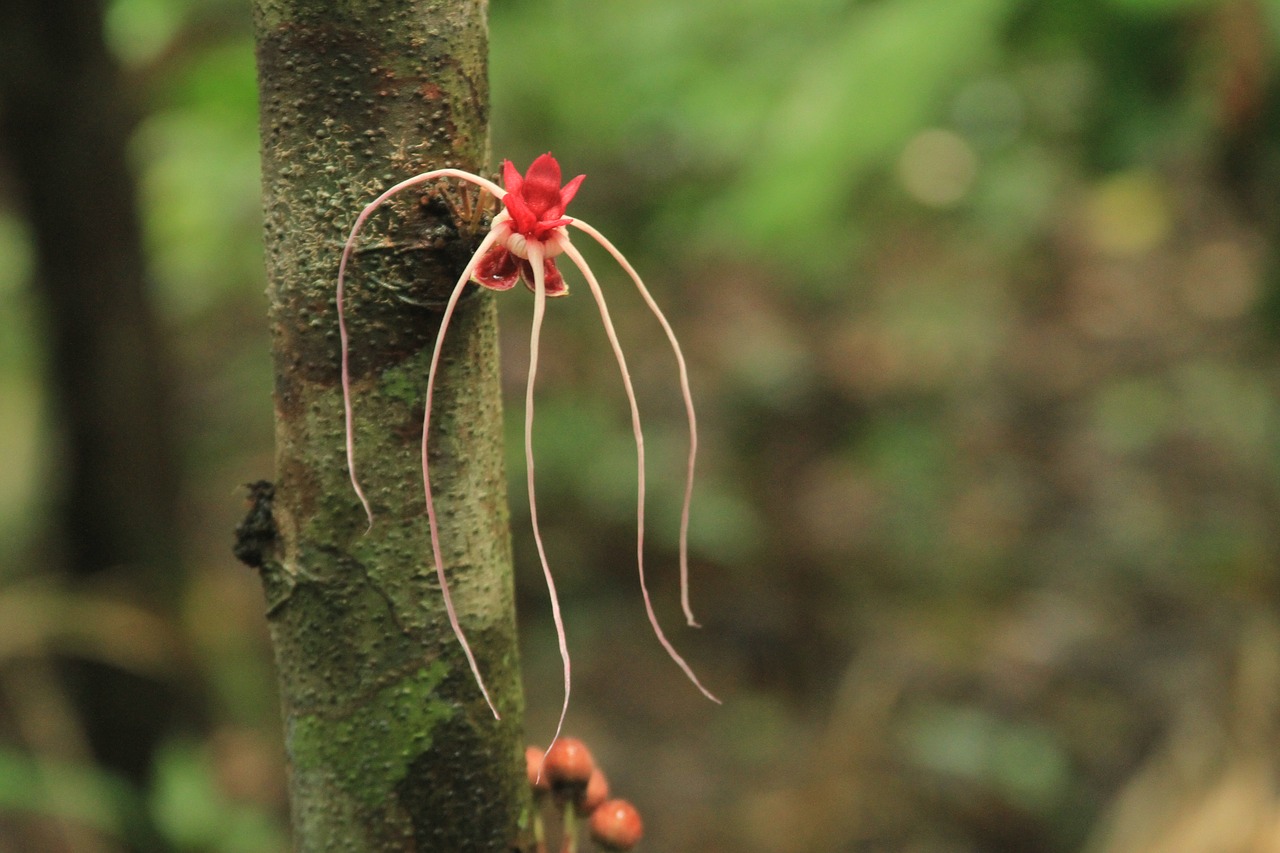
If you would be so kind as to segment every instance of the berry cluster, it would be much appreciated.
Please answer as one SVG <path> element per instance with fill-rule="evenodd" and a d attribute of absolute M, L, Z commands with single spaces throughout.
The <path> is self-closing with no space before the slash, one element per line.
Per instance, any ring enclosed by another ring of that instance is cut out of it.
<path fill-rule="evenodd" d="M 549 805 L 559 817 L 561 826 L 560 853 L 578 853 L 577 832 L 579 822 L 586 819 L 591 839 L 602 849 L 609 851 L 630 851 L 644 834 L 642 822 L 636 808 L 626 800 L 610 798 L 609 784 L 584 743 L 575 737 L 557 739 L 546 752 L 535 746 L 526 748 L 526 771 L 537 805 L 534 827 L 537 853 L 548 853 L 543 814 Z"/>

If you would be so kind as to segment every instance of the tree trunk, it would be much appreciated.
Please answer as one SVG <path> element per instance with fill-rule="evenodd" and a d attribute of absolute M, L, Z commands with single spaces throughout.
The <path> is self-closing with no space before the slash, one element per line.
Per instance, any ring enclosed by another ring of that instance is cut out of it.
<path fill-rule="evenodd" d="M 450 205 L 456 186 L 407 193 L 368 224 L 347 290 L 358 467 L 377 519 L 370 529 L 347 477 L 334 289 L 342 241 L 361 208 L 390 183 L 430 167 L 452 166 L 475 171 L 487 155 L 487 4 L 483 2 L 256 0 L 266 242 L 276 381 L 277 484 L 257 488 L 258 509 L 240 530 L 240 553 L 261 570 L 282 691 L 296 846 L 303 851 L 489 851 L 527 848 L 521 829 L 529 814 L 520 731 L 522 713 L 502 451 L 495 305 L 486 293 L 468 292 L 455 318 L 441 365 L 433 414 L 432 477 L 446 567 L 458 612 L 503 720 L 493 719 L 449 625 L 432 569 L 419 457 L 425 381 L 442 305 L 479 236 L 459 223 Z"/>

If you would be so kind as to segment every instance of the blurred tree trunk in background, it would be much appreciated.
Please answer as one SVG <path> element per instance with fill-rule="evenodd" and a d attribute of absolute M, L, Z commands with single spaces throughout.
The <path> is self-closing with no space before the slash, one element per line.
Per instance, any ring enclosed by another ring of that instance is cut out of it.
<path fill-rule="evenodd" d="M 121 86 L 119 71 L 103 40 L 102 4 L 93 0 L 8 0 L 0 6 L 0 157 L 30 226 L 36 257 L 35 281 L 43 306 L 51 391 L 59 436 L 57 515 L 53 554 L 76 585 L 101 587 L 163 608 L 174 604 L 181 584 L 174 425 L 166 373 L 168 357 L 148 296 L 135 184 L 125 155 L 135 116 Z M 153 749 L 168 727 L 173 706 L 170 687 L 100 664 L 76 661 L 65 666 L 92 747 L 104 764 L 140 782 L 149 771 Z"/>
<path fill-rule="evenodd" d="M 432 570 L 419 458 L 424 383 L 442 306 L 478 236 L 453 216 L 454 186 L 413 190 L 369 223 L 348 284 L 358 468 L 377 517 L 370 529 L 348 480 L 334 288 L 342 241 L 362 207 L 393 182 L 433 165 L 477 170 L 487 156 L 487 5 L 481 0 L 438 5 L 419 0 L 342 4 L 321 0 L 256 0 L 255 13 L 260 95 L 266 247 L 276 380 L 277 484 L 258 487 L 256 522 L 240 528 L 241 557 L 261 570 L 282 692 L 296 845 L 305 851 L 473 851 L 518 849 L 521 814 L 528 806 L 519 726 L 522 714 L 502 452 L 495 304 L 486 294 L 469 293 L 459 306 L 442 363 L 433 416 L 433 477 L 444 554 L 455 601 L 503 720 L 492 718 L 450 628 Z"/>

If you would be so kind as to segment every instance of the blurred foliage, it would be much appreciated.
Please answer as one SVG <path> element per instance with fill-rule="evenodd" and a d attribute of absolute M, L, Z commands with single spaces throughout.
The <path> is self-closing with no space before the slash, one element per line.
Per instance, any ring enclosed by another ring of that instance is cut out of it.
<path fill-rule="evenodd" d="M 694 527 L 694 605 L 706 629 L 679 631 L 674 567 L 685 438 L 673 358 L 645 307 L 594 250 L 640 392 L 650 454 L 650 561 L 664 625 L 727 705 L 704 705 L 649 636 L 634 579 L 634 452 L 618 376 L 589 299 L 556 302 L 545 329 L 536 438 L 545 535 L 564 603 L 576 678 L 569 728 L 585 738 L 643 810 L 653 851 L 1263 851 L 1280 840 L 1280 780 L 1273 765 L 1280 712 L 1280 623 L 1276 610 L 1280 474 L 1276 250 L 1280 213 L 1279 3 L 1261 0 L 1099 0 L 1043 4 L 1010 0 L 748 0 L 731 4 L 492 0 L 493 151 L 522 165 L 546 149 L 587 179 L 572 212 L 602 227 L 645 275 L 687 348 L 703 433 Z M 129 833 L 129 814 L 149 809 L 175 850 L 281 849 L 284 774 L 259 590 L 228 552 L 237 484 L 270 476 L 271 397 L 259 238 L 252 48 L 246 12 L 225 0 L 114 0 L 108 30 L 146 114 L 133 140 L 157 298 L 178 351 L 192 570 L 183 611 L 162 616 L 188 665 L 165 676 L 212 695 L 215 714 L 164 753 L 149 792 L 125 790 L 37 728 L 0 725 L 0 852 L 5 830 L 79 833 L 104 850 Z M 0 194 L 0 457 L 0 602 L 40 576 L 41 515 L 57 485 L 57 428 L 43 412 L 41 340 L 24 227 Z M 532 741 L 549 736 L 559 705 L 558 661 L 527 523 L 519 430 L 530 302 L 516 292 L 503 299 L 504 374 L 509 393 L 512 495 Z M 29 672 L 45 653 L 86 654 L 58 625 L 17 618 L 0 630 L 0 691 L 42 709 L 61 705 Z"/>

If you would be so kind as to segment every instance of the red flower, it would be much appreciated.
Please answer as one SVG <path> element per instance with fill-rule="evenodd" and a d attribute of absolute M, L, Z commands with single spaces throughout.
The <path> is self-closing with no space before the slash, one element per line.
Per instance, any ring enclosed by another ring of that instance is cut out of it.
<path fill-rule="evenodd" d="M 499 236 L 497 244 L 478 262 L 472 278 L 479 284 L 492 290 L 509 290 L 521 278 L 530 290 L 534 289 L 533 268 L 527 258 L 527 242 L 534 241 L 543 244 L 545 252 L 544 267 L 546 296 L 566 296 L 569 290 L 555 264 L 554 257 L 562 252 L 563 227 L 573 220 L 562 215 L 585 176 L 580 175 L 561 187 L 561 168 L 551 153 L 536 158 L 523 177 L 509 160 L 503 162 L 503 177 L 506 193 L 502 198 L 506 209 L 496 217 L 492 227 Z"/>
<path fill-rule="evenodd" d="M 489 231 L 460 274 L 442 314 L 427 375 L 421 448 L 422 470 L 426 512 L 437 578 L 448 618 L 477 684 L 496 719 L 500 715 L 486 688 L 475 657 L 468 644 L 450 594 L 432 494 L 428 454 L 433 394 L 446 332 L 462 294 L 472 281 L 494 290 L 510 290 L 520 278 L 536 293 L 538 282 L 529 256 L 543 261 L 542 296 L 564 296 L 568 290 L 553 260 L 562 253 L 580 270 L 600 310 L 604 328 L 618 364 L 631 411 L 637 453 L 637 569 L 646 612 L 658 641 L 694 685 L 711 700 L 719 702 L 703 685 L 663 633 L 651 603 L 645 579 L 644 550 L 645 458 L 638 406 L 624 356 L 607 309 L 604 294 L 588 264 L 569 238 L 568 225 L 590 237 L 622 267 L 667 335 L 676 359 L 689 425 L 689 452 L 679 538 L 681 602 L 689 625 L 696 625 L 688 600 L 688 530 L 697 442 L 696 424 L 687 368 L 675 333 L 634 268 L 606 237 L 583 220 L 563 216 L 584 177 L 580 175 L 561 187 L 561 167 L 549 153 L 536 159 L 523 177 L 508 160 L 502 165 L 505 188 L 482 176 L 454 168 L 435 169 L 409 177 L 381 193 L 360 212 L 348 236 L 339 262 L 335 297 L 341 354 L 341 382 L 346 432 L 346 456 L 352 486 L 372 526 L 373 508 L 358 481 L 355 462 L 353 395 L 347 329 L 344 317 L 344 281 L 362 226 L 381 205 L 403 190 L 444 178 L 467 182 L 504 201 L 505 209 L 494 217 Z M 557 741 L 567 712 L 570 688 L 570 661 L 558 601 L 537 522 L 532 439 L 534 382 L 546 299 L 535 299 L 526 390 L 525 448 L 531 522 L 539 557 L 548 588 L 564 671 L 564 702 L 553 743 Z"/>

